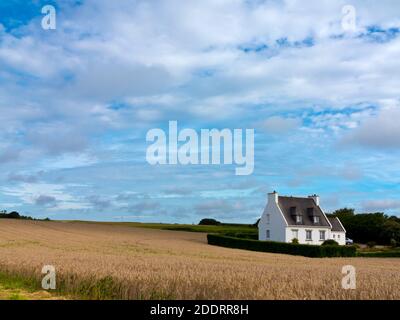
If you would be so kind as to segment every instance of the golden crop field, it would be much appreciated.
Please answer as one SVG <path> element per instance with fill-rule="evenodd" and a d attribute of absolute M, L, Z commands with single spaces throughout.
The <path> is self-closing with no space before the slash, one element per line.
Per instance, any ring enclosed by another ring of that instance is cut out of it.
<path fill-rule="evenodd" d="M 333 258 L 317 259 L 276 254 L 261 253 L 211 246 L 206 243 L 206 234 L 136 228 L 132 227 L 86 223 L 0 220 L 0 267 L 2 272 L 9 272 L 40 281 L 43 276 L 41 272 L 43 265 L 52 265 L 56 268 L 58 290 L 73 297 L 81 297 L 95 299 L 310 299 L 400 299 L 400 259 L 392 258 Z M 357 271 L 357 290 L 343 290 L 341 284 L 342 276 L 341 271 L 343 265 L 353 265 Z"/>

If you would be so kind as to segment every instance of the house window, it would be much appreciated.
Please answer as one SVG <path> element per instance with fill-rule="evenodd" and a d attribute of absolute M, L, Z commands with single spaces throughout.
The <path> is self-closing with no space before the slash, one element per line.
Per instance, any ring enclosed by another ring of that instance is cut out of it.
<path fill-rule="evenodd" d="M 302 223 L 302 216 L 298 215 L 296 215 L 296 223 Z"/>
<path fill-rule="evenodd" d="M 318 224 L 320 221 L 320 217 L 318 216 L 314 216 L 313 219 L 314 224 Z"/>
<path fill-rule="evenodd" d="M 270 224 L 270 214 L 267 214 L 266 217 L 266 224 Z"/>
<path fill-rule="evenodd" d="M 320 230 L 320 240 L 325 240 L 326 231 L 324 231 Z"/>
<path fill-rule="evenodd" d="M 293 238 L 298 239 L 298 230 L 292 230 L 292 232 Z"/>
<path fill-rule="evenodd" d="M 312 239 L 312 230 L 306 230 L 306 239 L 307 241 L 311 241 Z"/>
<path fill-rule="evenodd" d="M 340 235 L 339 234 L 337 235 L 338 239 L 340 239 Z"/>
<path fill-rule="evenodd" d="M 336 236 L 334 233 L 333 236 L 334 240 Z"/>
<path fill-rule="evenodd" d="M 266 238 L 269 239 L 270 239 L 270 230 L 266 230 Z"/>

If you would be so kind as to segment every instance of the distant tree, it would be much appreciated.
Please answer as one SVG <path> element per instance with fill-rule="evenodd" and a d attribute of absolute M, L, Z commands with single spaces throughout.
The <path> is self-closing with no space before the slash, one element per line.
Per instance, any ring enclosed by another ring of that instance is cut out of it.
<path fill-rule="evenodd" d="M 374 248 L 376 246 L 376 242 L 372 241 L 368 241 L 370 242 L 367 242 L 367 246 L 370 248 Z"/>
<path fill-rule="evenodd" d="M 214 219 L 206 218 L 204 219 L 202 219 L 199 223 L 199 225 L 219 225 L 222 223 Z"/>
<path fill-rule="evenodd" d="M 388 218 L 388 221 L 392 221 L 396 222 L 400 224 L 400 218 L 396 216 L 392 216 Z"/>
<path fill-rule="evenodd" d="M 396 242 L 400 242 L 400 223 L 393 219 L 389 218 L 384 222 L 381 236 L 385 243 L 392 243 L 391 239 L 392 240 Z"/>
<path fill-rule="evenodd" d="M 338 217 L 340 219 L 348 217 L 351 217 L 355 215 L 355 209 L 349 208 L 346 207 L 346 208 L 339 209 L 335 211 L 334 211 L 332 215 Z"/>
<path fill-rule="evenodd" d="M 8 211 L 2 210 L 4 211 L 0 211 L 0 219 L 12 219 L 29 220 L 41 220 L 39 219 L 35 219 L 30 216 L 28 216 L 20 215 L 18 212 L 14 211 L 9 213 L 5 213 Z M 45 220 L 49 220 L 51 219 L 46 218 Z"/>
<path fill-rule="evenodd" d="M 363 243 L 374 242 L 379 244 L 388 245 L 392 243 L 392 239 L 398 243 L 400 243 L 400 218 L 393 216 L 389 217 L 381 212 L 371 213 L 355 214 L 354 209 L 344 208 L 332 212 L 331 216 L 338 217 L 346 229 L 348 237 L 352 239 L 356 242 Z"/>
<path fill-rule="evenodd" d="M 378 243 L 384 244 L 388 244 L 390 239 L 385 234 L 385 226 L 386 218 L 383 213 L 371 213 L 369 214 L 357 214 L 352 217 L 348 217 L 342 218 L 343 222 L 348 233 L 349 237 L 358 242 L 365 243 L 372 241 Z M 348 227 L 347 229 L 346 224 Z"/>
<path fill-rule="evenodd" d="M 257 221 L 251 226 L 258 227 L 258 224 L 261 219 L 259 219 L 261 218 L 257 219 Z"/>
<path fill-rule="evenodd" d="M 8 218 L 13 219 L 20 219 L 21 217 L 19 213 L 15 211 L 12 211 L 14 212 L 10 212 L 8 215 Z"/>

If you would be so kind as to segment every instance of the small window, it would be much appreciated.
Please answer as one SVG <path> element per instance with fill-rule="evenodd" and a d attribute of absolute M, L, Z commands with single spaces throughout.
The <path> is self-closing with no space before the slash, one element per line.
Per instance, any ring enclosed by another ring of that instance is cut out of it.
<path fill-rule="evenodd" d="M 338 239 L 340 239 L 340 234 L 337 235 Z"/>
<path fill-rule="evenodd" d="M 334 240 L 336 236 L 334 233 L 333 236 Z"/>
<path fill-rule="evenodd" d="M 302 216 L 298 215 L 296 217 L 296 223 L 302 223 Z"/>
<path fill-rule="evenodd" d="M 311 239 L 312 241 L 312 230 L 306 230 L 306 240 L 310 241 Z"/>
<path fill-rule="evenodd" d="M 313 219 L 314 224 L 318 224 L 320 221 L 320 217 L 318 216 L 314 216 Z"/>
<path fill-rule="evenodd" d="M 325 240 L 326 231 L 320 230 L 320 240 Z"/>
<path fill-rule="evenodd" d="M 270 239 L 270 230 L 266 230 L 266 238 L 269 239 Z"/>
<path fill-rule="evenodd" d="M 266 217 L 266 223 L 269 224 L 270 224 L 270 214 L 267 214 Z"/>
<path fill-rule="evenodd" d="M 292 234 L 293 238 L 299 239 L 298 238 L 298 230 L 292 230 Z"/>

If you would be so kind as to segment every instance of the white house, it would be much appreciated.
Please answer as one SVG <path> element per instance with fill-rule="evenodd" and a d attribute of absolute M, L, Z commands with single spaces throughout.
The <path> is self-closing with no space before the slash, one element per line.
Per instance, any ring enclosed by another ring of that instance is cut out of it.
<path fill-rule="evenodd" d="M 310 244 L 319 245 L 328 239 L 333 239 L 341 245 L 345 245 L 346 241 L 346 231 L 338 218 L 327 217 L 319 205 L 319 196 L 315 195 L 306 197 L 279 196 L 277 192 L 268 193 L 268 201 L 258 225 L 259 233 L 259 240 L 265 240 L 283 242 L 291 242 L 295 237 L 302 244 Z"/>

